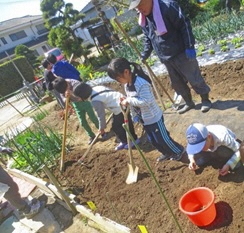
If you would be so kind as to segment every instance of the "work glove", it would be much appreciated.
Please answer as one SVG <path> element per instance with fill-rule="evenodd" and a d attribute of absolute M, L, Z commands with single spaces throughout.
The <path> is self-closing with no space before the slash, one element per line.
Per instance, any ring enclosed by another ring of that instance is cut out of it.
<path fill-rule="evenodd" d="M 186 57 L 190 60 L 192 60 L 196 58 L 196 52 L 194 48 L 189 48 L 191 49 L 186 49 L 185 51 Z"/>
<path fill-rule="evenodd" d="M 0 152 L 10 155 L 14 152 L 11 148 L 6 147 L 2 147 L 2 151 Z"/>

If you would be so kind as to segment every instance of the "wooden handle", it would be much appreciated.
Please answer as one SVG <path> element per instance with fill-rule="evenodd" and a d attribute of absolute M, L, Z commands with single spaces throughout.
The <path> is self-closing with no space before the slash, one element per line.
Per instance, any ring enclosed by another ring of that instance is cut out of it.
<path fill-rule="evenodd" d="M 93 146 L 100 135 L 100 131 L 95 137 L 92 142 L 89 146 L 85 153 L 84 154 L 78 161 L 79 162 L 83 162 L 84 158 L 87 156 L 90 151 L 92 147 Z M 113 112 L 108 118 L 106 121 L 106 126 L 108 124 L 111 119 L 113 115 Z"/>
<path fill-rule="evenodd" d="M 66 158 L 66 139 L 67 125 L 68 113 L 69 101 L 70 97 L 69 96 L 66 98 L 65 113 L 65 117 L 64 122 L 63 133 L 62 148 L 61 158 L 60 167 L 60 171 L 63 171 L 64 167 L 64 162 Z"/>

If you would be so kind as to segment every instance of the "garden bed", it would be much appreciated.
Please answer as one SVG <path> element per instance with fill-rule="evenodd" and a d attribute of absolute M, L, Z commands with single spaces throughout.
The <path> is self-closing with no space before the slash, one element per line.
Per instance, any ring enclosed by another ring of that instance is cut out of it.
<path fill-rule="evenodd" d="M 79 165 L 75 161 L 82 156 L 87 148 L 87 137 L 81 128 L 77 129 L 79 123 L 76 117 L 72 115 L 68 121 L 68 134 L 72 134 L 73 140 L 71 150 L 65 163 L 65 172 L 61 174 L 58 167 L 53 172 L 65 188 L 71 190 L 77 197 L 77 201 L 88 207 L 87 201 L 92 201 L 95 205 L 98 213 L 130 228 L 132 232 L 140 232 L 137 225 L 145 225 L 149 233 L 168 232 L 180 232 L 172 216 L 154 183 L 142 159 L 137 151 L 133 150 L 136 164 L 139 168 L 138 183 L 127 185 L 125 182 L 128 172 L 127 164 L 129 160 L 126 150 L 114 152 L 114 148 L 116 144 L 114 134 L 109 131 L 109 138 L 106 142 L 98 141 L 95 145 L 85 161 L 88 167 Z M 137 125 L 136 130 L 141 139 L 141 146 L 149 163 L 156 176 L 173 212 L 178 220 L 183 232 L 203 232 L 211 230 L 217 233 L 244 232 L 244 221 L 242 205 L 244 198 L 243 191 L 244 171 L 243 167 L 224 177 L 218 177 L 218 169 L 222 164 L 214 164 L 194 173 L 187 168 L 187 157 L 180 161 L 166 161 L 155 167 L 155 162 L 159 154 L 147 141 L 141 126 Z M 230 128 L 236 133 L 238 138 L 244 139 L 243 113 L 244 109 L 244 99 L 243 95 L 244 89 L 243 79 L 244 73 L 244 59 L 236 61 L 229 61 L 222 64 L 215 64 L 201 68 L 202 73 L 212 90 L 210 96 L 213 102 L 213 109 L 204 114 L 200 112 L 200 105 L 197 105 L 196 110 L 192 110 L 185 114 L 181 115 L 176 114 L 173 110 L 169 109 L 164 113 L 166 126 L 173 138 L 186 146 L 185 133 L 187 126 L 193 122 L 201 122 L 207 124 L 222 124 Z M 202 228 L 194 226 L 185 215 L 179 211 L 178 204 L 181 196 L 190 189 L 198 186 L 203 186 L 211 188 L 216 196 L 217 218 L 210 226 Z M 57 112 L 50 108 L 50 113 L 42 122 L 62 131 L 63 121 L 57 117 Z M 170 89 L 167 76 L 160 76 L 160 80 L 173 97 L 173 93 Z M 120 86 L 115 83 L 110 85 L 116 89 L 123 90 Z M 199 97 L 194 95 L 195 102 L 199 103 Z M 163 95 L 162 99 L 168 98 Z"/>

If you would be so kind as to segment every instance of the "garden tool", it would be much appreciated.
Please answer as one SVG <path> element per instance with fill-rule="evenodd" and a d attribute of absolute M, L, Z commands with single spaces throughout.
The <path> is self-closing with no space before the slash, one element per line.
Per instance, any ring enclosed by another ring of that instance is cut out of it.
<path fill-rule="evenodd" d="M 66 142 L 66 137 L 67 125 L 68 113 L 69 105 L 69 101 L 70 97 L 68 96 L 66 97 L 65 110 L 65 115 L 64 122 L 63 133 L 62 148 L 61 160 L 60 167 L 60 169 L 61 173 L 64 169 L 64 165 L 66 150 L 65 144 Z"/>
<path fill-rule="evenodd" d="M 85 157 L 87 156 L 90 151 L 92 147 L 95 143 L 100 135 L 100 131 L 99 133 L 97 133 L 95 137 L 84 154 L 83 155 L 78 161 L 78 163 L 83 164 L 81 165 L 85 165 L 83 162 Z M 113 112 L 108 118 L 106 122 L 106 126 L 108 124 L 111 119 L 113 115 Z"/>
<path fill-rule="evenodd" d="M 135 165 L 134 160 L 132 155 L 132 151 L 131 142 L 130 138 L 127 132 L 126 132 L 128 148 L 128 153 L 130 161 L 130 163 L 128 163 L 129 172 L 127 177 L 126 182 L 127 184 L 131 184 L 137 182 L 138 172 L 139 168 L 136 166 Z M 129 110 L 129 105 L 125 110 L 122 105 L 121 108 L 121 109 L 124 116 L 124 122 L 123 127 L 129 128 L 128 118 Z"/>

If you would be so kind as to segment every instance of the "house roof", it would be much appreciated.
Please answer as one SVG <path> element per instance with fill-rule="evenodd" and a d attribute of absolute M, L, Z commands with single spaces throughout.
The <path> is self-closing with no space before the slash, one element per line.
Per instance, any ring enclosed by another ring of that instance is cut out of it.
<path fill-rule="evenodd" d="M 20 18 L 15 18 L 0 22 L 0 32 L 5 30 L 8 29 L 15 27 L 17 27 L 26 23 L 33 22 L 36 20 L 38 20 L 42 19 L 42 15 L 34 15 L 36 16 L 26 15 L 28 16 L 18 17 Z"/>
<path fill-rule="evenodd" d="M 95 7 L 94 6 L 92 3 L 93 2 L 89 2 L 81 11 L 81 13 L 85 13 L 84 14 Z"/>

